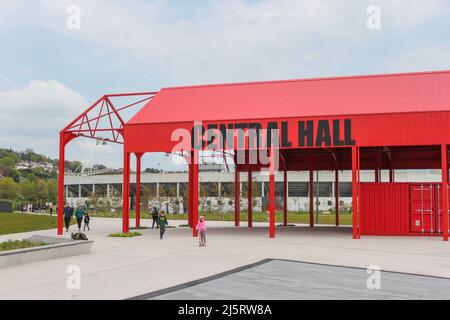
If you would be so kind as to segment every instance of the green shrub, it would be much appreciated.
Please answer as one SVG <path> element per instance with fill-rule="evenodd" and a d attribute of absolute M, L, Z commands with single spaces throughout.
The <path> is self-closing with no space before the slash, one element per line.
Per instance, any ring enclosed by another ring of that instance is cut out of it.
<path fill-rule="evenodd" d="M 41 246 L 48 245 L 45 243 L 41 242 L 37 242 L 25 240 L 8 240 L 8 241 L 0 243 L 0 251 L 8 251 L 12 250 L 28 248 Z"/>
<path fill-rule="evenodd" d="M 116 233 L 108 235 L 108 237 L 112 237 L 125 238 L 138 236 L 142 236 L 142 234 L 138 232 L 131 232 L 127 233 Z"/>

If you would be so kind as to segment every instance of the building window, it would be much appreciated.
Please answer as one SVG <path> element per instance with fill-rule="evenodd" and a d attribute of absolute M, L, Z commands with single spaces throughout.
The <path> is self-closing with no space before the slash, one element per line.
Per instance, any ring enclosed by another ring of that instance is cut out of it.
<path fill-rule="evenodd" d="M 79 185 L 68 185 L 67 187 L 68 195 L 67 193 L 66 197 L 71 198 L 78 198 L 79 196 Z"/>
<path fill-rule="evenodd" d="M 218 183 L 214 182 L 202 182 L 204 183 L 200 183 L 200 197 L 217 197 L 219 196 L 219 192 Z"/>
<path fill-rule="evenodd" d="M 320 197 L 331 197 L 332 195 L 332 182 L 319 182 L 318 185 L 318 189 L 317 188 L 317 184 L 318 183 L 314 182 L 314 191 L 313 195 L 316 196 L 317 194 L 317 189 Z"/>
<path fill-rule="evenodd" d="M 147 198 L 155 198 L 157 195 L 157 184 L 155 183 L 145 183 L 141 185 L 141 195 Z"/>
<path fill-rule="evenodd" d="M 288 193 L 289 197 L 308 197 L 309 191 L 309 183 L 307 182 L 288 182 Z"/>
<path fill-rule="evenodd" d="M 234 191 L 234 183 L 230 182 L 223 182 L 225 183 L 221 183 L 221 196 L 224 197 L 234 197 L 235 192 Z"/>
<path fill-rule="evenodd" d="M 110 184 L 110 196 L 113 197 L 121 197 L 122 193 L 122 184 Z"/>
<path fill-rule="evenodd" d="M 261 197 L 262 195 L 262 184 L 259 182 L 253 181 L 252 184 L 252 197 Z M 242 185 L 242 197 L 247 198 L 248 196 L 248 182 L 243 182 Z"/>
<path fill-rule="evenodd" d="M 284 197 L 284 182 L 275 182 L 275 196 L 278 197 Z M 268 182 L 264 182 L 264 195 L 265 197 L 269 197 L 270 187 L 270 183 Z"/>
<path fill-rule="evenodd" d="M 352 183 L 350 182 L 339 182 L 339 197 L 352 197 Z"/>
<path fill-rule="evenodd" d="M 187 197 L 188 197 L 188 183 L 180 183 L 178 184 L 179 186 L 179 196 L 184 198 Z"/>
<path fill-rule="evenodd" d="M 107 195 L 107 185 L 105 184 L 96 184 L 95 187 L 95 194 L 98 196 L 102 197 L 106 197 Z"/>
<path fill-rule="evenodd" d="M 175 183 L 160 183 L 159 186 L 159 196 L 162 197 L 176 197 L 177 195 L 177 184 Z"/>
<path fill-rule="evenodd" d="M 90 197 L 92 193 L 93 189 L 92 191 L 93 185 L 89 184 L 90 185 L 81 185 L 81 197 Z"/>

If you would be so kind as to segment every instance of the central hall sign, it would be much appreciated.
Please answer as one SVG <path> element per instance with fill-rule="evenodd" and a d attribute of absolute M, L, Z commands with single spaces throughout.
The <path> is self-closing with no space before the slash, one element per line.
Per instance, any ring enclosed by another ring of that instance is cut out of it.
<path fill-rule="evenodd" d="M 334 120 L 304 120 L 295 122 L 291 121 L 269 122 L 264 123 L 260 122 L 219 123 L 203 125 L 204 124 L 197 124 L 192 127 L 191 138 L 192 147 L 199 150 L 249 149 L 277 147 L 286 148 L 354 146 L 356 143 L 352 136 L 352 124 L 351 119 L 336 119 Z"/>

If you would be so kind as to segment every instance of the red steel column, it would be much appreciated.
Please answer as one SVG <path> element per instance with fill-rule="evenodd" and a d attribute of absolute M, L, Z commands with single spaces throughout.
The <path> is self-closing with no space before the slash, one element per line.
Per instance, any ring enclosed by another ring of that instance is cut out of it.
<path fill-rule="evenodd" d="M 59 155 L 59 165 L 58 188 L 58 207 L 57 230 L 57 234 L 62 236 L 63 232 L 63 221 L 64 199 L 64 175 L 65 165 L 64 167 L 65 159 L 65 147 L 64 134 L 60 132 Z"/>
<path fill-rule="evenodd" d="M 193 159 L 194 161 L 192 167 L 193 167 L 192 180 L 192 190 L 193 194 L 192 199 L 192 204 L 193 208 L 192 213 L 192 225 L 193 237 L 197 237 L 198 236 L 198 232 L 196 228 L 198 221 L 198 200 L 199 178 L 199 172 L 198 155 L 199 151 L 198 150 L 194 150 L 193 155 Z"/>
<path fill-rule="evenodd" d="M 358 217 L 357 218 L 358 212 L 358 193 L 357 189 L 358 181 L 357 182 L 358 176 L 358 164 L 359 152 L 358 147 L 352 147 L 352 208 L 352 213 L 353 235 L 353 239 L 358 239 L 360 238 L 359 234 Z"/>
<path fill-rule="evenodd" d="M 129 231 L 129 208 L 130 186 L 130 155 L 128 152 L 124 151 L 124 155 L 123 176 L 123 185 L 122 189 L 123 197 L 123 233 L 128 233 Z"/>
<path fill-rule="evenodd" d="M 135 222 L 136 228 L 140 228 L 140 212 L 141 204 L 140 206 L 141 186 L 141 159 L 143 154 L 141 153 L 136 153 L 136 204 L 136 220 Z"/>
<path fill-rule="evenodd" d="M 252 199 L 253 201 L 252 192 L 252 173 L 251 169 L 249 169 L 248 174 L 248 227 L 251 228 L 252 228 L 252 206 L 253 206 Z"/>
<path fill-rule="evenodd" d="M 283 222 L 284 226 L 287 226 L 288 224 L 288 186 L 287 175 L 287 171 L 285 168 L 284 173 L 284 186 L 283 184 L 284 190 L 284 217 Z"/>
<path fill-rule="evenodd" d="M 443 240 L 448 242 L 449 232 L 449 226 L 448 203 L 448 195 L 447 191 L 448 181 L 448 156 L 447 145 L 441 145 L 441 156 L 442 178 L 442 203 L 443 201 L 442 208 L 442 214 L 441 216 L 443 220 L 442 222 L 443 230 Z"/>
<path fill-rule="evenodd" d="M 274 153 L 272 149 L 270 153 L 271 155 L 270 175 L 269 190 L 269 237 L 271 238 L 275 238 L 275 182 L 274 161 Z"/>
<path fill-rule="evenodd" d="M 314 227 L 314 181 L 313 170 L 310 170 L 309 173 L 309 187 L 310 205 L 309 209 L 310 217 L 310 227 Z"/>
<path fill-rule="evenodd" d="M 193 200 L 193 183 L 192 179 L 193 175 L 193 164 L 192 166 L 193 158 L 193 152 L 191 152 L 191 156 L 189 162 L 190 160 L 188 167 L 188 205 L 188 223 L 191 228 L 193 227 L 192 224 L 192 218 L 193 204 L 192 206 Z"/>
<path fill-rule="evenodd" d="M 240 178 L 239 171 L 236 163 L 235 172 L 235 225 L 236 227 L 240 226 Z"/>
<path fill-rule="evenodd" d="M 339 171 L 337 168 L 335 171 L 335 220 L 336 226 L 339 226 Z"/>

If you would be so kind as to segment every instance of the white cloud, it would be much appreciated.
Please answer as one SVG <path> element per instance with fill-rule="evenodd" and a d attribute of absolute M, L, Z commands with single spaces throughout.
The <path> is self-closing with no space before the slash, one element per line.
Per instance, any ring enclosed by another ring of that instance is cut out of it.
<path fill-rule="evenodd" d="M 418 48 L 414 48 L 414 50 L 405 50 L 404 52 L 400 52 L 394 55 L 384 62 L 385 68 L 390 72 L 400 72 L 406 70 L 416 70 L 418 65 L 420 65 L 422 70 L 426 70 L 430 71 L 437 70 L 446 70 L 450 68 L 450 46 L 442 44 L 443 45 L 435 45 L 427 47 Z"/>
<path fill-rule="evenodd" d="M 44 27 L 51 31 L 90 44 L 93 50 L 86 55 L 108 51 L 115 59 L 115 64 L 133 68 L 141 67 L 149 72 L 160 76 L 164 82 L 182 84 L 211 82 L 256 80 L 342 73 L 353 60 L 355 53 L 371 41 L 366 28 L 367 6 L 374 3 L 369 1 L 293 0 L 267 0 L 250 2 L 243 0 L 211 1 L 200 2 L 193 9 L 187 2 L 174 5 L 167 1 L 121 1 L 99 0 L 95 1 L 81 0 L 76 2 L 81 8 L 82 27 L 80 31 L 71 31 L 66 28 L 67 8 L 73 1 L 39 0 L 20 9 L 27 21 Z M 380 0 L 375 3 L 382 8 L 382 31 L 390 35 L 410 33 L 425 23 L 449 13 L 449 6 L 445 0 L 396 0 Z"/>
<path fill-rule="evenodd" d="M 2 124 L 0 127 L 0 145 L 4 147 L 9 147 L 19 150 L 33 147 L 36 151 L 41 152 L 53 157 L 57 155 L 59 132 L 69 121 L 83 111 L 87 105 L 86 99 L 80 94 L 66 87 L 57 81 L 49 80 L 47 81 L 32 81 L 24 87 L 0 92 L 0 120 Z"/>

